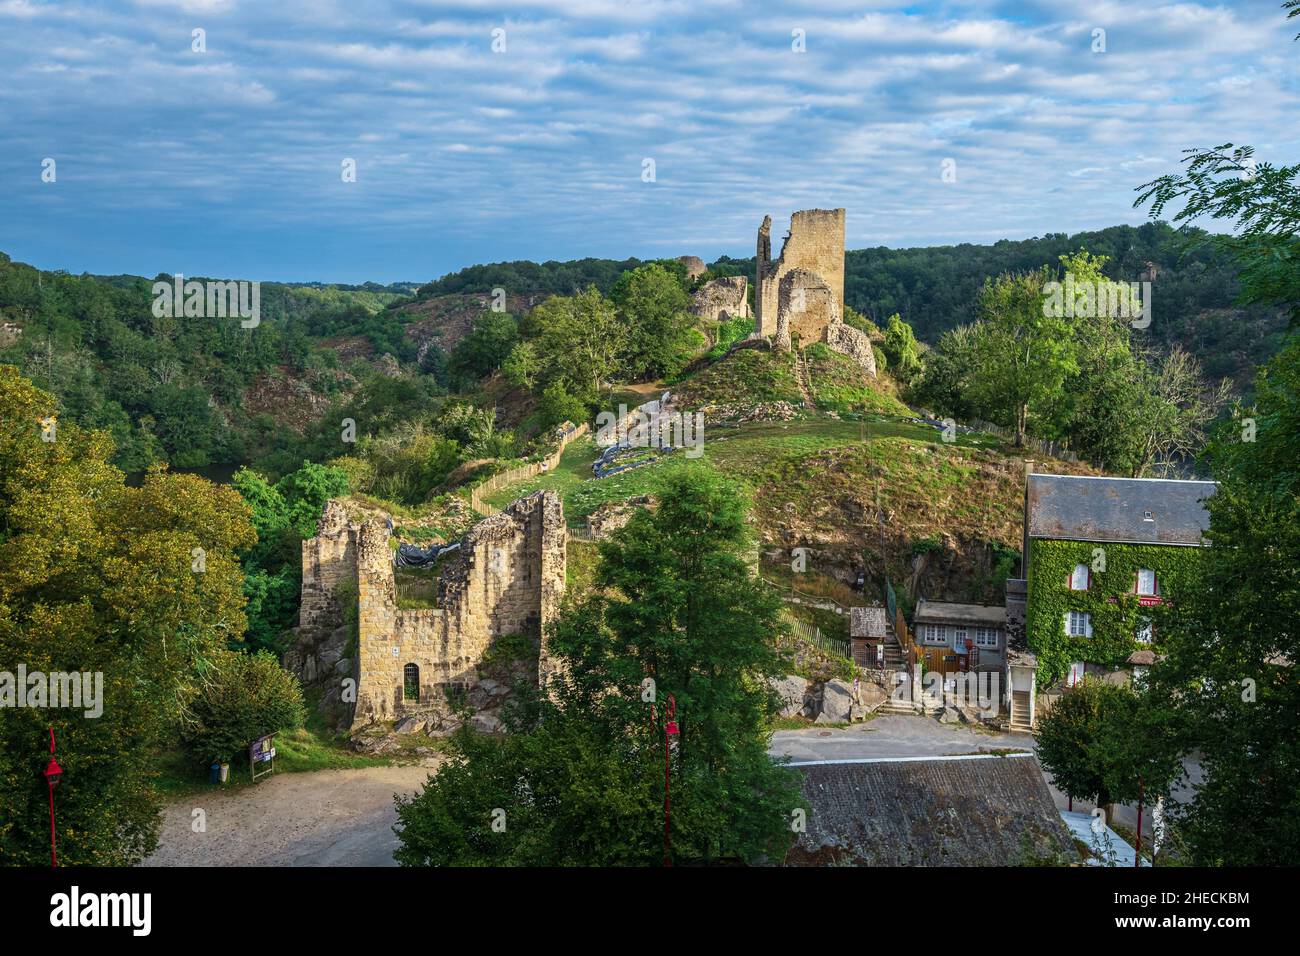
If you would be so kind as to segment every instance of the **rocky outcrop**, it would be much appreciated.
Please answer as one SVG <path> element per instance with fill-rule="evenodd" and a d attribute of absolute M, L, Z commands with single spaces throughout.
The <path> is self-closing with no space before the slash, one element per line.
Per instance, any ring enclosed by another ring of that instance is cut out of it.
<path fill-rule="evenodd" d="M 747 299 L 748 281 L 744 276 L 716 278 L 704 284 L 695 292 L 690 310 L 697 317 L 721 322 L 733 318 L 749 316 L 750 312 Z"/>
<path fill-rule="evenodd" d="M 793 674 L 773 682 L 773 687 L 781 701 L 780 717 L 791 717 L 796 716 L 804 712 L 809 683 L 805 678 Z"/>
<path fill-rule="evenodd" d="M 858 329 L 840 322 L 829 326 L 826 331 L 826 343 L 830 348 L 847 356 L 855 361 L 873 377 L 877 377 L 877 371 L 874 352 L 870 338 L 865 333 Z"/>
<path fill-rule="evenodd" d="M 826 681 L 822 691 L 821 710 L 815 720 L 816 723 L 849 723 L 854 701 L 852 685 L 842 680 Z"/>

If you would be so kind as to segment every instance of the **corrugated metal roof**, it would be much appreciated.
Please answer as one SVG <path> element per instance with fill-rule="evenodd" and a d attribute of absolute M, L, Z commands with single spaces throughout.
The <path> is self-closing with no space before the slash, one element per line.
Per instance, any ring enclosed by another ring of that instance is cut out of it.
<path fill-rule="evenodd" d="M 1143 479 L 1033 474 L 1028 477 L 1028 531 L 1029 537 L 1103 542 L 1161 544 L 1195 546 L 1203 544 L 1203 535 L 1209 526 L 1209 517 L 1203 503 L 1217 488 L 1216 482 L 1163 479 Z"/>
<path fill-rule="evenodd" d="M 809 763 L 797 765 L 804 776 L 802 789 L 811 807 L 806 827 L 785 860 L 791 865 L 825 865 L 833 863 L 890 866 L 1005 866 L 1017 861 L 1025 850 L 1038 857 L 1071 851 L 1068 832 L 1057 811 L 1036 759 L 1027 754 L 1018 756 L 975 756 Z"/>

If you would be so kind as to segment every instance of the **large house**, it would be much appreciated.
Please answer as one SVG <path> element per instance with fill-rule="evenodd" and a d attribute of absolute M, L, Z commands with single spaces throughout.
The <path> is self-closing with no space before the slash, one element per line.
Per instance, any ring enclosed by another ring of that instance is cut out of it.
<path fill-rule="evenodd" d="M 1029 474 L 1026 481 L 1023 553 L 1025 573 L 1022 647 L 1035 658 L 1039 688 L 1071 686 L 1088 673 L 1112 678 L 1120 671 L 1138 670 L 1152 662 L 1162 618 L 1171 602 L 1176 601 L 1201 550 L 1210 521 L 1204 502 L 1217 490 L 1215 482 L 1199 481 Z M 1015 580 L 1008 582 L 1008 621 L 1020 614 L 1010 599 L 1023 585 Z"/>

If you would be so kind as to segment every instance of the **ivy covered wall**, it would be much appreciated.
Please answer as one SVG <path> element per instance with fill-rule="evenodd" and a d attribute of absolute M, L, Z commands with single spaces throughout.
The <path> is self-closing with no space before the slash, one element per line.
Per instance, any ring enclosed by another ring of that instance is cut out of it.
<path fill-rule="evenodd" d="M 1037 539 L 1030 542 L 1031 553 L 1026 622 L 1026 641 L 1038 660 L 1037 686 L 1047 687 L 1067 676 L 1070 664 L 1079 661 L 1112 667 L 1121 666 L 1136 648 L 1159 648 L 1163 620 L 1168 611 L 1163 605 L 1143 606 L 1134 592 L 1138 569 L 1155 571 L 1158 593 L 1165 603 L 1176 600 L 1189 584 L 1202 548 L 1162 545 L 1113 544 Z M 1073 610 L 1091 614 L 1092 637 L 1070 637 L 1065 630 L 1065 614 Z M 1085 564 L 1092 570 L 1088 591 L 1072 591 L 1069 586 L 1070 575 L 1077 564 Z M 1152 622 L 1154 642 L 1150 645 L 1138 643 L 1135 636 L 1144 617 Z M 1098 548 L 1104 552 L 1104 569 L 1095 552 Z"/>

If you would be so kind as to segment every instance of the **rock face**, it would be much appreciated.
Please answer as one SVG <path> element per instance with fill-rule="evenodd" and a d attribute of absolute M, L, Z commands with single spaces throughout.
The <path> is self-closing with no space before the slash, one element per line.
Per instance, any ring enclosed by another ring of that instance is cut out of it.
<path fill-rule="evenodd" d="M 607 502 L 597 507 L 586 519 L 587 531 L 593 539 L 604 539 L 613 531 L 626 525 L 637 511 L 652 504 L 650 496 L 634 496 L 625 502 Z"/>
<path fill-rule="evenodd" d="M 521 498 L 501 512 L 476 524 L 462 539 L 458 555 L 438 580 L 436 608 L 399 609 L 386 521 L 376 518 L 359 525 L 349 524 L 341 505 L 333 500 L 326 505 L 317 537 L 303 542 L 303 599 L 297 640 L 283 662 L 307 684 L 322 687 L 328 699 L 342 704 L 340 689 L 355 680 L 355 708 L 341 719 L 351 727 L 414 716 L 436 718 L 435 729 L 451 710 L 450 701 L 467 692 L 471 706 L 492 706 L 496 684 L 480 688 L 479 664 L 496 639 L 517 634 L 540 642 L 545 626 L 557 612 L 564 588 L 566 530 L 560 498 L 549 490 Z M 538 680 L 550 673 L 550 664 L 544 643 L 539 654 Z"/>
<path fill-rule="evenodd" d="M 744 276 L 716 278 L 704 284 L 695 292 L 690 310 L 694 316 L 721 322 L 733 318 L 749 316 L 750 312 L 747 299 L 748 281 Z"/>
<path fill-rule="evenodd" d="M 840 322 L 828 326 L 826 330 L 826 343 L 834 350 L 851 358 L 866 370 L 873 378 L 877 376 L 875 357 L 871 341 L 866 334 L 859 329 Z"/>
<path fill-rule="evenodd" d="M 758 234 L 756 269 L 756 327 L 759 335 L 771 339 L 775 348 L 788 350 L 797 342 L 801 348 L 820 341 L 853 359 L 875 378 L 876 368 L 870 342 L 862 332 L 844 324 L 844 209 L 798 211 L 792 215 L 790 231 L 776 260 L 771 260 L 771 216 L 765 217 Z"/>
<path fill-rule="evenodd" d="M 806 697 L 808 690 L 808 681 L 804 678 L 794 675 L 790 675 L 778 681 L 774 681 L 773 686 L 782 702 L 780 713 L 781 717 L 790 717 L 798 715 L 804 711 Z"/>
<path fill-rule="evenodd" d="M 849 723 L 854 702 L 852 685 L 839 679 L 826 682 L 823 688 L 821 710 L 815 723 Z"/>

